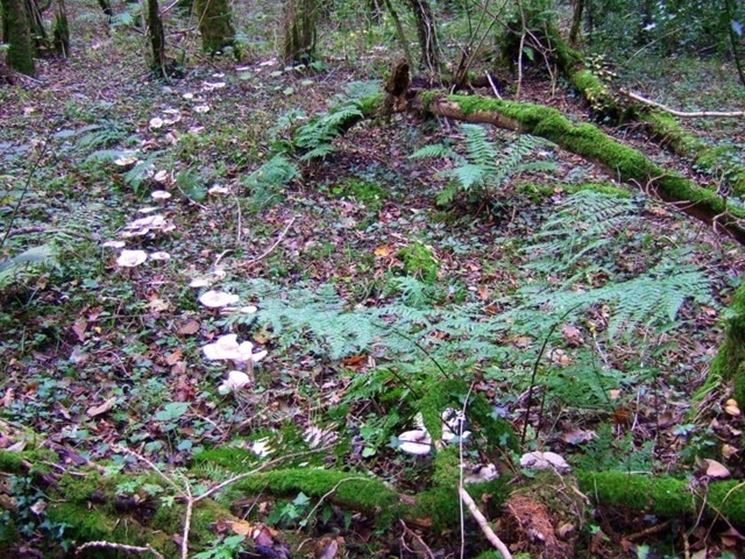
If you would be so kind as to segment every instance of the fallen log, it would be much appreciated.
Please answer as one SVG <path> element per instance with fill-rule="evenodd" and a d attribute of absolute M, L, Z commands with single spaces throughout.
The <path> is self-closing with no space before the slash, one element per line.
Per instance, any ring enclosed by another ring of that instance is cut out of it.
<path fill-rule="evenodd" d="M 575 124 L 555 109 L 546 106 L 477 96 L 448 95 L 443 92 L 430 91 L 419 93 L 409 99 L 409 108 L 422 112 L 468 122 L 490 124 L 502 128 L 530 134 L 548 139 L 567 151 L 583 157 L 606 168 L 615 179 L 634 185 L 648 193 L 658 195 L 664 200 L 678 204 L 683 211 L 713 226 L 726 231 L 741 243 L 745 243 L 745 209 L 728 205 L 726 198 L 709 189 L 698 186 L 695 182 L 673 171 L 666 170 L 649 159 L 641 152 L 612 138 L 598 127 L 590 123 Z"/>
<path fill-rule="evenodd" d="M 716 117 L 723 118 L 745 118 L 745 111 L 708 111 L 686 112 L 674 110 L 660 103 L 649 100 L 637 94 L 620 90 L 618 95 L 599 77 L 585 66 L 582 54 L 568 45 L 556 29 L 549 28 L 545 33 L 547 42 L 552 47 L 557 65 L 577 92 L 581 94 L 590 106 L 596 118 L 616 125 L 636 122 L 641 123 L 648 135 L 674 154 L 689 159 L 700 169 L 712 175 L 723 174 L 735 193 L 745 196 L 745 166 L 738 163 L 735 150 L 728 146 L 713 146 L 685 131 L 675 117 L 686 118 Z"/>

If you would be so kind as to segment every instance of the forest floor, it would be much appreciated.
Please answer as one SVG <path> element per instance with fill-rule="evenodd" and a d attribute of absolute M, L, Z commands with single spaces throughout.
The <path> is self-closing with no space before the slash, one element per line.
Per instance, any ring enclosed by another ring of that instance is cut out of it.
<path fill-rule="evenodd" d="M 433 390 L 444 374 L 461 378 L 519 433 L 529 424 L 519 451 L 552 450 L 576 468 L 639 470 L 701 479 L 707 472 L 704 456 L 724 464 L 732 478 L 743 478 L 742 415 L 729 405 L 726 391 L 716 390 L 695 410 L 692 400 L 722 339 L 721 316 L 745 267 L 743 247 L 675 208 L 613 181 L 602 169 L 554 146 L 539 144 L 530 157 L 553 164 L 553 172 L 514 171 L 491 204 L 436 204 L 450 160 L 409 158 L 418 148 L 445 140 L 455 147 L 465 133 L 456 123 L 403 114 L 362 123 L 334 141 L 335 151 L 321 160 L 291 163 L 287 184 L 274 184 L 263 165 L 304 118 L 325 111 L 351 83 L 380 78 L 393 57 L 385 42 L 364 45 L 352 34 L 335 29 L 328 42 L 355 46 L 313 70 L 287 69 L 274 57 L 271 37 L 251 45 L 243 59 L 195 57 L 180 80 L 156 81 L 143 71 L 141 37 L 124 26 L 111 28 L 91 7 L 72 1 L 73 57 L 41 62 L 40 80 L 0 88 L 0 214 L 8 224 L 19 196 L 23 198 L 0 257 L 12 256 L 37 245 L 44 247 L 48 267 L 12 279 L 0 293 L 0 448 L 20 450 L 39 443 L 58 452 L 60 472 L 93 462 L 117 470 L 147 470 L 146 462 L 120 451 L 122 444 L 169 471 L 186 471 L 205 448 L 226 447 L 254 455 L 257 462 L 294 452 L 329 446 L 316 463 L 373 474 L 404 493 L 419 493 L 431 484 L 433 459 L 402 452 L 397 435 L 416 426 L 417 393 Z M 361 517 L 298 493 L 283 501 L 261 494 L 239 514 L 274 527 L 276 540 L 293 542 L 342 535 L 348 556 L 428 556 L 406 549 L 422 539 L 437 556 L 454 556 L 460 526 L 414 534 L 406 525 L 381 533 Z M 659 525 L 655 518 L 609 517 L 589 509 L 571 521 L 574 540 L 592 556 L 618 557 L 644 547 L 624 536 Z M 744 97 L 717 63 L 700 62 L 695 76 L 685 61 L 659 97 L 670 103 L 722 103 Z M 253 370 L 248 389 L 220 394 L 229 366 L 205 358 L 203 347 L 231 331 L 269 353 Z M 673 316 L 622 313 L 614 306 L 640 285 L 635 278 L 694 278 L 696 289 L 660 292 L 659 299 L 682 297 Z M 468 471 L 474 476 L 494 462 L 501 475 L 529 480 L 516 455 L 478 443 L 479 432 L 464 444 Z M 742 543 L 727 526 L 693 522 L 684 545 L 715 558 Z M 552 105 L 582 121 L 588 114 L 578 98 L 537 78 L 538 72 L 525 83 L 523 99 Z M 617 293 L 568 315 L 549 312 L 547 290 L 566 298 L 610 286 Z M 49 550 L 42 512 L 27 517 L 25 540 L 14 548 L 21 558 Z M 701 178 L 632 129 L 611 131 L 662 162 Z M 744 127 L 695 121 L 686 124 L 713 139 L 745 143 Z M 122 249 L 103 246 L 119 239 L 129 248 L 168 254 L 130 269 L 116 263 Z M 210 288 L 239 295 L 237 309 L 223 313 L 200 304 L 199 297 Z M 678 531 L 650 531 L 649 543 L 672 557 L 684 551 Z M 170 226 L 122 239 L 131 221 L 161 215 Z M 471 524 L 467 557 L 489 548 Z M 517 138 L 495 130 L 489 132 L 494 143 L 508 151 Z M 197 38 L 187 32 L 172 47 L 194 52 Z M 242 26 L 252 30 L 267 24 L 249 9 Z M 535 545 L 517 531 L 510 541 L 518 552 Z M 717 79 L 721 96 L 700 94 L 699 86 Z M 593 203 L 612 213 L 612 222 L 587 213 Z M 292 543 L 296 556 L 313 556 L 313 545 Z M 0 491 L 19 500 L 19 490 L 0 480 Z M 536 372 L 539 379 L 530 413 L 529 387 Z M 168 191 L 169 200 L 153 200 L 152 191 Z M 599 233 L 592 241 L 578 232 L 586 227 Z M 317 512 L 309 526 L 299 521 Z M 118 487 L 122 495 L 140 487 Z M 587 249 L 586 257 L 565 253 Z"/>

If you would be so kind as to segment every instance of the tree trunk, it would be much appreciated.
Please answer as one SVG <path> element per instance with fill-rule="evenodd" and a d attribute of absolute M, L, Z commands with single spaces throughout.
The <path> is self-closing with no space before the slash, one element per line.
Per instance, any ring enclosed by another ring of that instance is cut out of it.
<path fill-rule="evenodd" d="M 10 68 L 27 75 L 33 76 L 35 74 L 34 53 L 30 22 L 24 0 L 0 0 L 2 5 L 3 19 L 3 41 L 9 45 L 6 61 Z"/>
<path fill-rule="evenodd" d="M 572 22 L 569 38 L 570 44 L 575 45 L 577 44 L 581 32 L 583 15 L 585 0 L 574 0 L 574 6 Z"/>
<path fill-rule="evenodd" d="M 394 23 L 394 26 L 396 31 L 397 39 L 401 47 L 407 62 L 410 67 L 412 66 L 413 62 L 408 42 L 405 34 L 404 29 L 397 12 L 389 0 L 384 0 L 387 9 Z"/>
<path fill-rule="evenodd" d="M 315 0 L 285 0 L 283 21 L 285 29 L 284 34 L 284 45 L 283 52 L 285 64 L 306 64 L 313 61 L 315 56 L 316 36 L 316 11 L 318 7 Z"/>
<path fill-rule="evenodd" d="M 166 76 L 165 36 L 163 25 L 158 4 L 158 0 L 147 0 L 147 5 L 148 11 L 147 16 L 148 36 L 150 44 L 150 65 L 153 71 L 162 77 Z"/>
<path fill-rule="evenodd" d="M 421 52 L 421 66 L 432 76 L 438 76 L 441 66 L 439 48 L 435 18 L 428 0 L 408 0 L 409 3 L 416 19 L 418 36 Z"/>
<path fill-rule="evenodd" d="M 64 58 L 68 58 L 70 50 L 70 44 L 69 25 L 64 0 L 57 0 L 57 10 L 55 16 L 53 31 L 53 43 L 55 51 Z"/>
<path fill-rule="evenodd" d="M 202 41 L 203 49 L 208 52 L 213 54 L 218 52 L 226 47 L 233 46 L 235 42 L 235 31 L 231 22 L 232 16 L 229 0 L 196 0 L 194 6 L 196 15 L 198 19 L 200 32 L 202 36 Z"/>

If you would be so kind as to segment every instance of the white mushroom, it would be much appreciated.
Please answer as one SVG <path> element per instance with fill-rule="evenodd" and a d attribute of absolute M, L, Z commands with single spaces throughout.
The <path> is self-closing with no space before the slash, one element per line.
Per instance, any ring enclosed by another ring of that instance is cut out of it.
<path fill-rule="evenodd" d="M 401 433 L 398 437 L 400 444 L 398 447 L 399 450 L 408 454 L 417 455 L 425 455 L 429 454 L 432 448 L 432 441 L 428 431 L 421 429 L 416 429 Z"/>
<path fill-rule="evenodd" d="M 222 395 L 226 395 L 232 392 L 237 392 L 249 385 L 251 381 L 249 376 L 241 371 L 233 370 L 228 373 L 228 378 L 222 382 L 218 388 L 218 392 Z"/>
<path fill-rule="evenodd" d="M 203 305 L 209 308 L 221 308 L 238 303 L 240 296 L 217 290 L 208 290 L 199 297 L 199 302 Z"/>
<path fill-rule="evenodd" d="M 147 252 L 140 250 L 128 250 L 124 249 L 120 254 L 116 261 L 118 266 L 129 268 L 138 266 L 147 260 Z"/>
<path fill-rule="evenodd" d="M 138 161 L 137 157 L 133 154 L 129 153 L 125 153 L 114 159 L 114 165 L 121 167 L 129 167 L 133 165 Z"/>
<path fill-rule="evenodd" d="M 117 249 L 122 248 L 127 244 L 123 241 L 113 240 L 103 242 L 102 247 L 109 248 L 115 248 Z"/>
<path fill-rule="evenodd" d="M 208 190 L 208 194 L 213 195 L 220 195 L 229 194 L 230 190 L 226 187 L 218 185 L 214 185 Z"/>
<path fill-rule="evenodd" d="M 238 342 L 236 334 L 227 334 L 218 338 L 215 342 L 205 345 L 202 349 L 207 359 L 212 360 L 230 360 L 238 364 L 250 363 L 251 365 L 260 361 L 267 355 L 267 351 L 261 351 L 253 354 L 253 345 L 250 341 Z"/>
<path fill-rule="evenodd" d="M 212 282 L 207 278 L 195 278 L 190 282 L 189 286 L 193 288 L 199 288 L 208 287 Z"/>
<path fill-rule="evenodd" d="M 208 105 L 198 105 L 193 108 L 195 112 L 203 114 L 209 112 L 210 108 Z"/>
<path fill-rule="evenodd" d="M 170 192 L 163 190 L 156 190 L 151 193 L 151 198 L 158 201 L 164 201 L 169 199 L 173 196 Z"/>
<path fill-rule="evenodd" d="M 164 124 L 164 120 L 158 117 L 154 117 L 156 118 L 152 118 L 149 122 L 149 127 L 152 129 L 157 129 L 161 128 Z"/>
<path fill-rule="evenodd" d="M 156 182 L 161 183 L 165 183 L 169 180 L 169 175 L 168 171 L 164 170 L 159 170 L 161 171 L 156 172 L 153 178 Z"/>
<path fill-rule="evenodd" d="M 169 253 L 164 251 L 157 251 L 150 254 L 149 253 L 149 258 L 150 260 L 161 261 L 166 261 L 171 259 L 171 257 Z"/>
<path fill-rule="evenodd" d="M 553 469 L 560 473 L 567 473 L 572 469 L 567 462 L 558 453 L 535 451 L 524 454 L 520 459 L 520 464 L 523 468 L 535 470 L 546 470 Z"/>
<path fill-rule="evenodd" d="M 247 306 L 239 307 L 238 312 L 245 314 L 253 314 L 257 312 L 258 308 L 254 305 L 249 305 Z"/>

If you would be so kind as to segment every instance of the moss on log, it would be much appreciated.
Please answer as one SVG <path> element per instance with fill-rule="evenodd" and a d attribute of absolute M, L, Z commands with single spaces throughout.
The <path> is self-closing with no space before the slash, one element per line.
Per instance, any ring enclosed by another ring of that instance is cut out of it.
<path fill-rule="evenodd" d="M 649 159 L 641 152 L 612 138 L 595 125 L 587 123 L 575 124 L 555 109 L 541 105 L 475 96 L 451 95 L 433 92 L 420 95 L 415 104 L 419 109 L 433 114 L 476 123 L 484 123 L 546 138 L 569 152 L 582 156 L 607 168 L 614 178 L 657 193 L 663 200 L 687 203 L 686 212 L 710 224 L 716 220 L 716 224 L 726 230 L 740 242 L 745 244 L 745 229 L 737 220 L 745 217 L 745 209 L 728 206 L 726 199 L 675 172 L 666 170 Z"/>
<path fill-rule="evenodd" d="M 617 507 L 628 511 L 652 513 L 663 517 L 674 518 L 698 515 L 702 510 L 706 516 L 713 517 L 721 514 L 730 522 L 740 526 L 745 525 L 745 484 L 738 480 L 712 482 L 707 486 L 701 486 L 693 490 L 689 481 L 668 476 L 659 476 L 630 474 L 623 472 L 579 472 L 577 476 L 580 488 L 589 498 L 602 505 Z"/>
<path fill-rule="evenodd" d="M 709 392 L 719 386 L 722 381 L 731 382 L 733 387 L 733 396 L 740 406 L 745 405 L 745 282 L 736 291 L 728 311 L 729 315 L 726 322 L 724 340 L 710 367 L 706 382 L 702 388 L 698 391 L 694 399 L 699 401 Z"/>
<path fill-rule="evenodd" d="M 569 46 L 563 39 L 557 30 L 549 27 L 546 35 L 549 42 L 554 48 L 557 65 L 572 85 L 588 103 L 597 118 L 608 120 L 615 125 L 630 122 L 639 122 L 643 124 L 647 134 L 673 153 L 689 159 L 701 170 L 712 175 L 723 174 L 737 194 L 745 196 L 745 167 L 736 162 L 736 152 L 731 146 L 712 146 L 686 131 L 674 116 L 659 109 L 620 97 L 614 93 L 611 87 L 585 65 L 582 53 Z"/>

